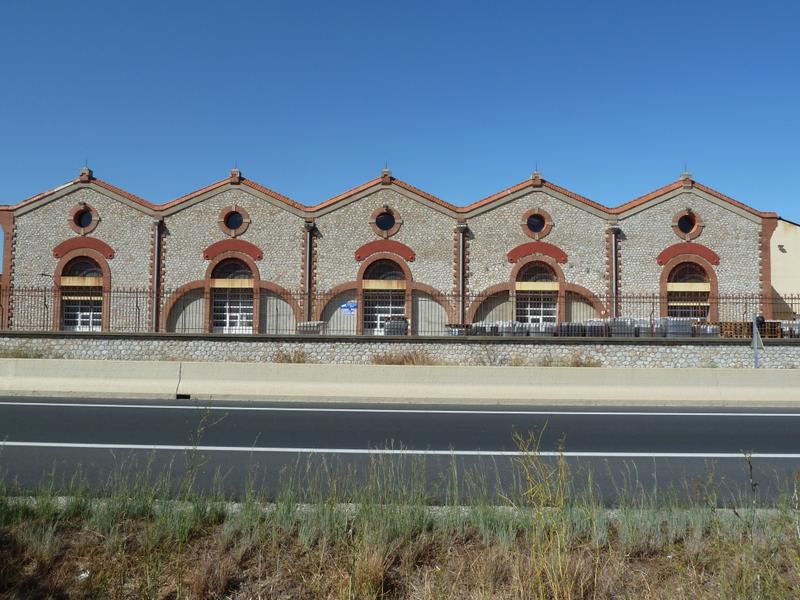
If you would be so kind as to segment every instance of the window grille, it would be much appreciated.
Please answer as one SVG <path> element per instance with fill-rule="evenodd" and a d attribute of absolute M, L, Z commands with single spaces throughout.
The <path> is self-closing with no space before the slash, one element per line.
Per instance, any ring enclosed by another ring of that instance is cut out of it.
<path fill-rule="evenodd" d="M 212 331 L 216 333 L 247 334 L 253 333 L 253 289 L 229 288 L 214 289 L 213 297 L 212 318 Z"/>
<path fill-rule="evenodd" d="M 87 287 L 74 290 L 62 290 L 61 315 L 62 330 L 79 332 L 102 331 L 102 288 Z"/>
<path fill-rule="evenodd" d="M 556 323 L 558 311 L 557 294 L 549 292 L 517 292 L 516 297 L 516 321 L 523 323 Z"/>
<path fill-rule="evenodd" d="M 370 335 L 384 335 L 385 324 L 389 317 L 396 316 L 403 316 L 405 313 L 405 292 L 401 291 L 391 292 L 365 292 L 363 304 L 364 306 L 364 334 Z"/>
<path fill-rule="evenodd" d="M 668 317 L 674 317 L 704 319 L 708 319 L 710 309 L 708 292 L 669 292 L 667 297 L 668 305 Z"/>

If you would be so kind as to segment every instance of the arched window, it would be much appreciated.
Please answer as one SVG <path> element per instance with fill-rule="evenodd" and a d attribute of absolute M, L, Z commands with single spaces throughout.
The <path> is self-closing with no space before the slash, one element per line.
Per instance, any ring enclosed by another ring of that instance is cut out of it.
<path fill-rule="evenodd" d="M 102 269 L 96 261 L 87 257 L 77 257 L 67 263 L 62 270 L 61 277 L 61 303 L 60 320 L 61 329 L 65 331 L 101 331 L 102 327 L 103 303 L 103 276 Z"/>
<path fill-rule="evenodd" d="M 532 262 L 524 267 L 519 273 L 517 277 L 517 281 L 522 282 L 557 282 L 557 276 L 550 266 L 542 262 Z"/>
<path fill-rule="evenodd" d="M 536 261 L 524 266 L 517 275 L 516 296 L 516 318 L 517 322 L 538 324 L 549 323 L 556 323 L 558 315 L 558 278 L 554 270 L 544 262 Z"/>
<path fill-rule="evenodd" d="M 676 266 L 669 274 L 668 279 L 668 283 L 708 283 L 708 276 L 704 268 L 695 263 L 689 262 L 684 262 Z"/>
<path fill-rule="evenodd" d="M 217 333 L 246 334 L 253 333 L 254 295 L 253 280 L 253 274 L 249 266 L 239 259 L 232 258 L 221 261 L 211 272 L 212 298 L 212 332 Z"/>
<path fill-rule="evenodd" d="M 383 259 L 375 262 L 368 267 L 364 274 L 364 279 L 371 280 L 405 280 L 405 275 L 402 269 L 398 264 L 391 260 Z"/>
<path fill-rule="evenodd" d="M 708 274 L 704 268 L 697 263 L 689 262 L 684 262 L 675 266 L 670 272 L 667 278 L 667 316 L 679 318 L 708 319 L 710 310 L 710 286 Z"/>
<path fill-rule="evenodd" d="M 63 269 L 62 276 L 73 277 L 102 277 L 102 270 L 95 260 L 87 257 L 79 257 L 68 262 Z"/>
<path fill-rule="evenodd" d="M 253 279 L 253 275 L 249 265 L 238 259 L 232 258 L 221 261 L 212 271 L 212 279 Z"/>
<path fill-rule="evenodd" d="M 407 333 L 408 322 L 406 312 L 406 297 L 405 274 L 399 264 L 391 260 L 381 259 L 368 266 L 364 273 L 362 285 L 363 289 L 363 332 L 368 335 L 403 334 Z"/>

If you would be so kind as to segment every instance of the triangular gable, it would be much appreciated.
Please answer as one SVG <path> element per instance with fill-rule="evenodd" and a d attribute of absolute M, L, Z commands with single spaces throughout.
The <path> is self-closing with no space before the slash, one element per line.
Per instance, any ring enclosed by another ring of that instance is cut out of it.
<path fill-rule="evenodd" d="M 658 204 L 685 192 L 692 192 L 722 207 L 753 220 L 764 218 L 777 218 L 777 213 L 760 211 L 693 180 L 687 176 L 625 203 L 615 208 L 610 208 L 543 179 L 536 173 L 529 179 L 463 207 L 451 204 L 384 171 L 382 176 L 368 181 L 318 204 L 307 206 L 256 182 L 243 177 L 238 170 L 233 170 L 229 176 L 162 205 L 156 205 L 109 183 L 94 177 L 89 169 L 83 169 L 79 177 L 62 185 L 38 194 L 12 206 L 0 207 L 1 211 L 12 211 L 16 214 L 23 214 L 84 187 L 88 187 L 151 216 L 168 216 L 229 189 L 240 189 L 300 216 L 310 218 L 331 212 L 385 188 L 393 189 L 405 196 L 439 212 L 457 218 L 469 218 L 503 205 L 534 191 L 542 191 L 571 205 L 596 215 L 608 218 L 624 218 Z"/>
<path fill-rule="evenodd" d="M 725 209 L 755 221 L 764 218 L 777 218 L 777 213 L 760 211 L 693 180 L 685 177 L 610 210 L 612 214 L 617 215 L 621 218 L 625 218 L 668 200 L 684 193 L 693 193 Z"/>
<path fill-rule="evenodd" d="M 230 177 L 220 180 L 167 203 L 158 208 L 163 216 L 168 216 L 197 204 L 226 191 L 233 189 L 241 190 L 255 197 L 304 217 L 306 207 L 286 196 L 253 181 L 242 177 L 237 171 L 232 173 Z"/>
<path fill-rule="evenodd" d="M 478 215 L 508 203 L 533 192 L 541 191 L 570 205 L 601 217 L 607 216 L 609 209 L 601 204 L 549 182 L 534 174 L 534 176 L 507 189 L 487 197 L 465 207 L 458 208 L 458 212 L 469 217 Z"/>
<path fill-rule="evenodd" d="M 28 213 L 80 189 L 89 188 L 103 195 L 150 216 L 154 216 L 158 210 L 157 206 L 142 198 L 100 179 L 94 178 L 89 169 L 84 169 L 79 177 L 62 185 L 35 195 L 15 205 L 8 207 L 16 216 Z"/>
<path fill-rule="evenodd" d="M 373 194 L 382 189 L 393 189 L 405 197 L 415 201 L 427 207 L 455 218 L 459 208 L 439 198 L 388 174 L 379 177 L 364 183 L 329 199 L 321 203 L 307 208 L 308 212 L 313 216 L 320 216 L 334 211 Z"/>

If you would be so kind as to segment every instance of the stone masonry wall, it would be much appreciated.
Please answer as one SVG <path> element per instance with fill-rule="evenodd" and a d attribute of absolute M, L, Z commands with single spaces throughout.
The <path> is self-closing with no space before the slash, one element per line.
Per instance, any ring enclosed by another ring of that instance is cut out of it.
<path fill-rule="evenodd" d="M 568 263 L 561 265 L 567 283 L 579 284 L 600 296 L 607 294 L 606 269 L 606 238 L 607 220 L 575 207 L 537 190 L 497 208 L 468 219 L 469 228 L 472 233 L 469 249 L 469 272 L 468 285 L 470 293 L 477 294 L 493 285 L 508 282 L 514 265 L 508 262 L 505 254 L 515 247 L 534 240 L 524 233 L 520 224 L 523 214 L 532 209 L 539 208 L 549 213 L 553 221 L 553 229 L 542 241 L 558 246 L 568 255 Z"/>
<path fill-rule="evenodd" d="M 55 297 L 51 290 L 58 261 L 53 255 L 53 248 L 65 240 L 82 237 L 99 239 L 111 246 L 115 252 L 114 258 L 107 260 L 111 275 L 111 288 L 133 289 L 138 291 L 119 297 L 118 301 L 111 305 L 110 320 L 111 327 L 120 330 L 138 330 L 149 324 L 149 300 L 153 231 L 153 218 L 93 189 L 81 188 L 16 218 L 15 250 L 13 256 L 12 283 L 14 287 L 12 326 L 30 329 L 52 330 L 54 317 L 52 308 Z M 96 209 L 99 219 L 98 227 L 83 237 L 69 226 L 70 212 L 81 201 Z M 42 288 L 39 292 L 30 288 Z"/>
<path fill-rule="evenodd" d="M 62 335 L 38 336 L 6 334 L 0 337 L 0 357 L 130 360 L 156 360 L 270 362 L 280 361 L 280 353 L 304 352 L 307 362 L 350 364 L 370 364 L 376 356 L 388 353 L 421 352 L 445 364 L 468 365 L 526 366 L 566 365 L 577 358 L 585 364 L 598 364 L 603 367 L 667 368 L 696 367 L 753 368 L 753 352 L 746 343 L 714 343 L 671 341 L 636 343 L 616 343 L 600 341 L 593 343 L 572 343 L 568 341 L 534 342 L 435 339 L 412 341 L 369 338 L 316 339 L 289 337 L 259 337 L 255 338 L 166 336 Z M 767 368 L 800 368 L 800 344 L 785 341 L 779 344 L 769 344 L 762 356 L 762 367 Z"/>
<path fill-rule="evenodd" d="M 760 224 L 705 199 L 695 193 L 687 192 L 621 220 L 619 224 L 623 233 L 619 258 L 620 262 L 621 289 L 623 294 L 658 293 L 662 267 L 656 263 L 656 256 L 666 248 L 682 241 L 675 233 L 671 226 L 674 215 L 690 207 L 702 219 L 704 227 L 701 234 L 692 241 L 710 248 L 720 256 L 720 263 L 715 269 L 718 278 L 719 294 L 756 294 L 760 293 L 759 274 L 759 240 Z"/>
<path fill-rule="evenodd" d="M 165 263 L 164 288 L 169 291 L 205 277 L 209 262 L 203 258 L 203 250 L 213 243 L 232 238 L 223 232 L 218 223 L 220 211 L 226 207 L 236 205 L 245 209 L 249 215 L 251 222 L 247 230 L 236 238 L 256 245 L 263 251 L 264 259 L 256 262 L 262 280 L 275 283 L 291 291 L 298 291 L 304 276 L 303 259 L 303 250 L 305 242 L 304 219 L 286 209 L 268 202 L 241 189 L 234 188 L 226 190 L 186 209 L 165 217 L 166 234 L 164 245 L 164 259 Z"/>
<path fill-rule="evenodd" d="M 317 291 L 324 292 L 340 284 L 355 280 L 361 263 L 355 259 L 355 251 L 365 243 L 381 239 L 373 230 L 369 222 L 373 212 L 386 204 L 397 211 L 403 223 L 399 231 L 389 239 L 408 245 L 416 254 L 415 260 L 408 263 L 414 281 L 430 285 L 444 293 L 451 293 L 453 286 L 453 233 L 457 220 L 408 197 L 393 189 L 385 188 L 345 206 L 317 218 L 316 222 L 320 235 L 317 242 Z"/>
<path fill-rule="evenodd" d="M 37 209 L 17 217 L 13 275 L 13 286 L 18 287 L 52 287 L 53 280 L 40 274 L 55 275 L 54 270 L 58 262 L 52 252 L 54 247 L 65 240 L 76 237 L 90 237 L 104 241 L 115 250 L 115 257 L 107 261 L 111 272 L 111 286 L 116 287 L 147 289 L 150 284 L 150 266 L 152 246 L 153 218 L 92 189 L 82 188 L 55 200 Z M 85 236 L 81 236 L 69 226 L 70 211 L 81 201 L 96 209 L 100 220 L 95 230 Z"/>

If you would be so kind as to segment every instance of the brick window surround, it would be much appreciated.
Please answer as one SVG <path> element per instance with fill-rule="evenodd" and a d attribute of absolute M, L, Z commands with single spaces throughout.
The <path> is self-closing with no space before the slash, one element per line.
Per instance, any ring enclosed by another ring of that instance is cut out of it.
<path fill-rule="evenodd" d="M 700 236 L 704 227 L 704 223 L 699 215 L 691 209 L 687 208 L 673 216 L 671 227 L 677 236 L 686 241 L 692 240 Z M 688 233 L 684 233 L 679 226 L 679 221 L 685 217 L 690 217 L 694 222 L 692 229 Z"/>
<path fill-rule="evenodd" d="M 62 294 L 61 295 L 62 278 L 65 267 L 76 258 L 88 258 L 94 261 L 100 268 L 102 275 L 102 291 L 103 295 L 101 325 L 101 330 L 107 332 L 110 328 L 110 305 L 111 273 L 109 265 L 105 257 L 99 252 L 90 248 L 77 248 L 64 253 L 58 262 L 54 271 L 53 308 L 53 330 L 57 331 L 61 329 Z"/>
<path fill-rule="evenodd" d="M 553 220 L 550 214 L 542 209 L 538 208 L 534 208 L 524 213 L 521 218 L 521 227 L 524 234 L 536 240 L 542 239 L 550 233 L 553 227 Z M 535 232 L 528 227 L 528 222 L 529 218 L 539 215 L 544 221 L 544 226 L 539 232 Z"/>
<path fill-rule="evenodd" d="M 81 235 L 85 235 L 92 232 L 98 226 L 100 219 L 98 213 L 95 208 L 86 203 L 81 202 L 75 205 L 70 212 L 68 220 L 68 224 L 72 230 Z M 78 222 L 79 216 L 86 212 L 88 212 L 91 216 L 91 223 L 85 227 L 81 227 Z"/>
<path fill-rule="evenodd" d="M 243 234 L 248 228 L 251 221 L 248 212 L 242 207 L 235 205 L 222 208 L 218 217 L 218 223 L 221 230 L 227 235 L 231 237 L 236 237 Z M 233 213 L 238 213 L 242 216 L 242 221 L 241 225 L 235 228 L 232 228 L 227 225 L 227 218 Z"/>
<path fill-rule="evenodd" d="M 398 212 L 393 208 L 385 205 L 375 210 L 371 215 L 369 222 L 374 232 L 380 237 L 386 239 L 395 235 L 399 230 L 403 222 Z M 386 230 L 382 230 L 377 224 L 378 217 L 386 212 L 394 218 L 394 225 L 390 228 Z"/>

